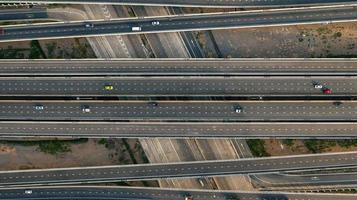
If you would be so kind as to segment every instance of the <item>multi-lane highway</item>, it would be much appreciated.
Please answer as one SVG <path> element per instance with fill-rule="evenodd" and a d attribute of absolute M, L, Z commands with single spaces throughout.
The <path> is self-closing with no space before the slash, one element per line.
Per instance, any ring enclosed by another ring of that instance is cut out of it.
<path fill-rule="evenodd" d="M 100 120 L 113 120 L 176 121 L 281 121 L 353 121 L 357 120 L 357 101 L 351 101 L 341 102 L 337 105 L 332 101 L 171 101 L 167 102 L 123 101 L 0 101 L 0 120 Z M 241 112 L 236 112 L 239 105 Z"/>
<path fill-rule="evenodd" d="M 349 4 L 356 4 L 357 1 L 353 0 L 267 0 L 263 1 L 249 0 L 242 1 L 242 0 L 237 1 L 233 0 L 222 1 L 212 0 L 0 0 L 0 3 L 44 3 L 67 4 L 106 4 L 129 5 L 137 5 L 160 6 L 172 6 L 203 7 L 270 7 L 293 6 L 321 5 Z"/>
<path fill-rule="evenodd" d="M 346 96 L 348 97 L 357 95 L 357 76 L 238 76 L 203 76 L 197 77 L 183 76 L 127 77 L 109 77 L 107 76 L 97 77 L 0 77 L 0 96 L 76 96 L 147 96 L 240 96 L 244 97 L 251 96 Z M 332 94 L 326 94 L 323 93 L 324 88 L 332 89 Z M 315 83 L 321 84 L 322 88 L 314 88 Z M 106 90 L 106 85 L 113 88 Z"/>
<path fill-rule="evenodd" d="M 23 20 L 46 19 L 48 18 L 47 11 L 46 9 L 42 8 L 35 8 L 33 9 L 16 9 L 0 10 L 0 21 L 12 21 Z"/>
<path fill-rule="evenodd" d="M 353 194 L 330 194 L 322 193 L 318 194 L 314 193 L 295 193 L 273 192 L 254 192 L 211 190 L 173 189 L 134 187 L 118 187 L 112 186 L 108 187 L 94 186 L 46 186 L 42 187 L 12 188 L 0 189 L 0 198 L 3 200 L 11 200 L 34 199 L 38 200 L 59 199 L 76 199 L 87 200 L 98 199 L 109 200 L 113 199 L 120 200 L 118 199 L 133 200 L 146 200 L 150 199 L 161 200 L 183 200 L 185 196 L 189 194 L 196 200 L 275 200 L 307 200 L 305 199 L 314 200 L 355 200 L 357 195 Z M 25 191 L 31 191 L 31 194 L 26 194 Z"/>
<path fill-rule="evenodd" d="M 357 75 L 357 59 L 293 59 L 287 58 L 285 59 L 119 59 L 101 60 L 102 59 L 71 60 L 0 60 L 0 76 L 118 76 L 163 76 L 167 75 L 174 76 L 189 76 L 202 75 L 211 76 L 220 75 L 224 76 L 247 75 L 317 75 L 315 76 L 325 75 L 329 76 L 334 75 Z"/>
<path fill-rule="evenodd" d="M 75 182 L 77 183 L 82 182 L 108 182 L 117 181 L 140 180 L 148 180 L 162 178 L 197 177 L 204 176 L 223 176 L 237 174 L 255 174 L 268 173 L 297 170 L 313 170 L 340 167 L 357 167 L 357 152 L 346 152 L 342 153 L 318 154 L 261 158 L 253 158 L 234 160 L 225 160 L 203 161 L 173 163 L 157 164 L 142 164 L 132 165 L 110 166 L 50 169 L 7 171 L 0 172 L 0 186 L 39 184 L 61 184 Z"/>
<path fill-rule="evenodd" d="M 30 25 L 8 26 L 4 27 L 4 34 L 0 35 L 0 41 L 14 41 L 38 39 L 64 38 L 69 37 L 81 37 L 105 35 L 131 34 L 150 33 L 188 31 L 199 30 L 222 29 L 254 27 L 276 26 L 285 25 L 308 24 L 340 22 L 357 21 L 357 7 L 345 7 L 306 8 L 249 12 L 238 12 L 203 14 L 181 16 L 140 18 L 130 19 L 119 19 L 85 22 L 59 23 L 52 23 L 37 25 Z M 132 27 L 136 27 L 133 31 Z"/>
<path fill-rule="evenodd" d="M 220 123 L 194 122 L 196 123 L 174 122 L 167 123 L 163 122 L 152 122 L 148 123 L 142 122 L 72 122 L 24 121 L 2 121 L 0 124 L 0 137 L 50 137 L 58 138 L 63 137 L 100 138 L 112 138 L 116 137 L 123 138 L 207 138 L 242 138 L 247 139 L 278 138 L 301 139 L 317 138 L 322 139 L 349 139 L 357 137 L 357 123 L 352 122 L 336 123 L 320 123 L 322 122 L 310 123 L 291 122 L 287 123 L 275 122 L 266 123 L 262 122 Z"/>

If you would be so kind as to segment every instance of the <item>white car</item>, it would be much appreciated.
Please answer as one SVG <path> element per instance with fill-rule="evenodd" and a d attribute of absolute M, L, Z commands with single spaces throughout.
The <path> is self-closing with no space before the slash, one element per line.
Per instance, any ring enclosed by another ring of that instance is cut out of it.
<path fill-rule="evenodd" d="M 35 110 L 44 110 L 44 106 L 39 104 L 40 105 L 36 105 L 34 106 Z"/>
<path fill-rule="evenodd" d="M 25 190 L 25 192 L 23 193 L 28 194 L 32 194 L 32 190 Z"/>
<path fill-rule="evenodd" d="M 89 106 L 88 105 L 84 105 L 83 107 L 82 105 L 82 111 L 86 113 L 89 113 L 91 111 Z"/>
<path fill-rule="evenodd" d="M 158 21 L 154 21 L 153 20 L 152 25 L 159 25 L 161 23 Z"/>
<path fill-rule="evenodd" d="M 322 89 L 323 87 L 323 85 L 319 84 L 315 84 L 314 87 L 316 89 Z"/>
<path fill-rule="evenodd" d="M 94 24 L 90 23 L 86 23 L 85 26 L 87 28 L 93 28 L 94 26 Z"/>

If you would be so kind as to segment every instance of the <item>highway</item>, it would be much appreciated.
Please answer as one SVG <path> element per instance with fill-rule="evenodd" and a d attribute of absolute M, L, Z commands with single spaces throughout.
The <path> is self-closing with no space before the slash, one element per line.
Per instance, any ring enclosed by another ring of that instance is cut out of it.
<path fill-rule="evenodd" d="M 82 37 L 108 35 L 155 33 L 166 32 L 189 31 L 238 28 L 253 27 L 279 26 L 286 25 L 309 24 L 314 24 L 340 22 L 357 21 L 357 7 L 345 7 L 304 8 L 296 9 L 285 9 L 264 11 L 246 12 L 237 12 L 201 14 L 165 17 L 146 17 L 127 19 L 117 19 L 96 21 L 78 22 L 69 22 L 51 23 L 35 25 L 19 25 L 3 27 L 5 31 L 4 35 L 0 35 L 0 41 L 14 41 L 40 39 L 47 39 L 75 37 Z M 131 27 L 141 27 L 141 31 L 133 31 Z M 158 25 L 153 24 L 154 21 L 159 21 Z"/>
<path fill-rule="evenodd" d="M 52 137 L 57 138 L 61 137 L 96 138 L 203 138 L 207 139 L 220 138 L 257 139 L 279 138 L 290 139 L 352 139 L 357 137 L 357 123 L 350 123 L 346 122 L 340 123 L 324 123 L 318 122 L 314 123 L 296 122 L 283 123 L 279 122 L 272 122 L 268 123 L 260 122 L 223 123 L 203 122 L 190 123 L 180 122 L 171 122 L 167 123 L 163 122 L 67 122 L 30 121 L 0 121 L 0 137 L 10 138 L 11 137 Z"/>
<path fill-rule="evenodd" d="M 331 96 L 345 96 L 349 97 L 357 95 L 357 76 L 239 76 L 199 76 L 201 77 L 185 76 L 121 77 L 108 76 L 94 77 L 85 76 L 87 77 L 0 77 L 0 96 L 12 96 L 27 97 L 42 96 L 97 97 L 101 96 L 112 97 L 120 96 L 125 97 L 130 96 L 134 97 L 163 96 L 233 96 L 237 97 L 260 96 L 282 96 L 299 97 L 318 96 L 322 97 Z M 324 94 L 322 90 L 314 88 L 315 81 L 324 87 L 332 90 L 332 94 Z M 104 89 L 106 85 L 113 86 L 111 90 Z"/>
<path fill-rule="evenodd" d="M 338 75 L 353 76 L 357 75 L 357 59 L 292 59 L 288 58 L 284 59 L 215 59 L 204 58 L 206 59 L 112 59 L 108 60 L 104 59 L 56 60 L 58 59 L 18 60 L 5 60 L 7 59 L 0 60 L 0 76 L 118 76 L 116 75 L 125 76 L 193 76 L 197 75 L 214 76 L 220 76 L 272 75 L 295 75 L 336 76 Z"/>
<path fill-rule="evenodd" d="M 35 20 L 33 19 L 39 20 L 48 19 L 47 10 L 43 8 L 34 8 L 32 9 L 14 9 L 0 10 L 0 21 L 12 21 Z"/>
<path fill-rule="evenodd" d="M 122 121 L 131 120 L 158 121 L 216 121 L 220 122 L 225 121 L 277 121 L 281 122 L 288 121 L 357 121 L 357 101 L 348 101 L 344 102 L 340 105 L 336 106 L 333 101 L 174 101 L 162 102 L 158 101 L 156 106 L 149 102 L 141 101 L 0 101 L 0 120 L 63 120 L 67 121 L 80 120 L 110 120 L 118 120 Z M 235 109 L 238 105 L 242 108 L 241 113 L 236 113 Z M 40 111 L 34 107 L 40 104 L 44 108 Z M 88 113 L 83 111 L 85 105 L 91 110 Z"/>
<path fill-rule="evenodd" d="M 0 189 L 0 198 L 3 200 L 19 200 L 24 199 L 49 200 L 72 199 L 91 200 L 95 199 L 112 200 L 118 200 L 122 199 L 129 200 L 146 200 L 150 199 L 154 200 L 183 200 L 185 195 L 189 194 L 196 200 L 264 200 L 307 200 L 305 199 L 314 200 L 353 200 L 357 198 L 357 194 L 344 194 L 308 193 L 295 193 L 273 192 L 254 192 L 214 190 L 170 189 L 161 188 L 110 186 L 108 187 L 98 186 L 46 186 L 42 187 L 14 188 Z M 25 194 L 25 190 L 32 190 L 32 194 Z"/>
<path fill-rule="evenodd" d="M 357 167 L 357 152 L 344 152 L 342 153 L 314 154 L 291 156 L 287 156 L 260 158 L 251 158 L 235 160 L 224 160 L 202 161 L 156 164 L 142 164 L 90 167 L 45 169 L 6 171 L 0 172 L 0 186 L 7 186 L 39 184 L 53 184 L 80 183 L 103 182 L 138 180 L 149 180 L 161 178 L 176 178 L 191 177 L 214 176 L 222 176 L 242 174 L 262 174 L 286 171 L 300 171 L 342 167 Z"/>
<path fill-rule="evenodd" d="M 103 4 L 126 5 L 136 5 L 159 6 L 173 6 L 196 7 L 270 7 L 293 6 L 321 5 L 349 4 L 356 4 L 357 2 L 354 0 L 277 0 L 257 1 L 253 0 L 239 1 L 229 0 L 225 1 L 209 0 L 0 0 L 0 2 L 7 3 L 24 3 L 28 2 L 33 3 L 44 3 L 67 4 Z"/>

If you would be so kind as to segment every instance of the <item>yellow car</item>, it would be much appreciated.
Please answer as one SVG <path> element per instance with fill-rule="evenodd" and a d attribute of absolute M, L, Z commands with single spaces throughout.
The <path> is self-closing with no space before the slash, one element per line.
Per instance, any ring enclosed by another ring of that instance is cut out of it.
<path fill-rule="evenodd" d="M 111 85 L 105 85 L 104 88 L 104 90 L 109 91 L 113 90 L 115 88 Z"/>

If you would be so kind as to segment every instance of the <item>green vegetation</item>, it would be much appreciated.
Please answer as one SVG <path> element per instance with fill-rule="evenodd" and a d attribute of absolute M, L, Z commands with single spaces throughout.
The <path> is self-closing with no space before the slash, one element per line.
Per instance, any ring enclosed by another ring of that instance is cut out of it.
<path fill-rule="evenodd" d="M 338 38 L 342 36 L 342 33 L 341 32 L 337 32 L 333 34 L 333 36 L 335 39 Z"/>
<path fill-rule="evenodd" d="M 39 40 L 32 40 L 31 42 L 31 46 L 29 56 L 30 59 L 35 59 L 46 58 L 46 56 L 44 52 L 43 52 L 41 47 L 38 41 Z"/>
<path fill-rule="evenodd" d="M 40 151 L 48 154 L 55 155 L 62 153 L 70 152 L 71 150 L 69 144 L 63 141 L 53 140 L 55 141 L 46 141 L 39 143 L 39 149 Z"/>
<path fill-rule="evenodd" d="M 286 139 L 282 140 L 282 143 L 287 146 L 290 147 L 294 145 L 294 140 L 290 139 Z"/>
<path fill-rule="evenodd" d="M 253 156 L 258 157 L 266 157 L 271 155 L 267 153 L 264 146 L 265 142 L 266 141 L 258 139 L 255 139 L 251 140 L 247 140 L 247 143 L 253 155 Z"/>
<path fill-rule="evenodd" d="M 305 147 L 309 148 L 307 149 L 313 153 L 320 153 L 325 150 L 329 148 L 334 147 L 338 145 L 341 147 L 346 148 L 357 146 L 357 140 L 320 140 L 313 139 L 309 140 L 304 140 Z"/>
<path fill-rule="evenodd" d="M 333 32 L 331 30 L 326 27 L 321 27 L 316 30 L 319 35 L 327 34 L 331 34 Z"/>
<path fill-rule="evenodd" d="M 84 143 L 88 141 L 88 139 L 77 139 L 75 140 L 53 140 L 33 141 L 0 141 L 0 143 L 5 144 L 13 145 L 32 146 L 38 146 L 37 149 L 38 150 L 45 153 L 53 155 L 57 155 L 63 153 L 69 152 L 71 151 L 70 146 L 72 144 L 77 144 Z"/>

